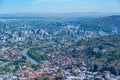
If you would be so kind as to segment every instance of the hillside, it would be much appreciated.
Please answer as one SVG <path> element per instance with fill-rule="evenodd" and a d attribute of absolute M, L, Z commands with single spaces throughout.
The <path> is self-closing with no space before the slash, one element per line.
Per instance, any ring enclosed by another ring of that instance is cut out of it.
<path fill-rule="evenodd" d="M 90 38 L 83 40 L 78 41 L 75 45 L 74 45 L 69 48 L 74 48 L 72 52 L 70 53 L 73 57 L 82 58 L 87 64 L 88 65 L 90 66 L 89 69 L 95 71 L 102 71 L 107 70 L 112 71 L 110 72 L 117 75 L 119 74 L 120 76 L 120 36 L 118 35 L 114 35 L 116 36 L 106 36 L 98 38 Z"/>
<path fill-rule="evenodd" d="M 88 26 L 89 26 L 102 29 L 104 31 L 110 33 L 116 33 L 120 32 L 120 16 L 110 16 L 106 17 L 98 18 L 93 18 L 84 20 L 80 23 L 85 24 Z"/>

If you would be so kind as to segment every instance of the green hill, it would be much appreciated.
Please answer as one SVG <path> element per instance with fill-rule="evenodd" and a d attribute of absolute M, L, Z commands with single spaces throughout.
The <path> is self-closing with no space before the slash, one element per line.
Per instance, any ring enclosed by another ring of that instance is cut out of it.
<path fill-rule="evenodd" d="M 74 57 L 78 58 L 78 57 L 83 59 L 87 64 L 89 66 L 89 70 L 98 71 L 102 71 L 107 70 L 111 71 L 111 73 L 118 75 L 120 75 L 120 37 L 119 35 L 116 35 L 112 36 L 107 36 L 96 38 L 90 38 L 82 40 L 79 41 L 72 46 L 70 47 L 73 48 L 74 48 L 72 52 L 70 54 Z"/>

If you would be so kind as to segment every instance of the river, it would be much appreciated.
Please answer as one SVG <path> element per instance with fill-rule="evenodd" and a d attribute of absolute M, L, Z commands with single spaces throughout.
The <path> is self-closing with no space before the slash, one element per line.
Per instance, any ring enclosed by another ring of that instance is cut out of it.
<path fill-rule="evenodd" d="M 26 57 L 30 59 L 31 63 L 37 65 L 38 63 L 38 62 L 31 58 L 28 54 L 28 49 L 26 49 L 21 52 L 25 57 Z"/>

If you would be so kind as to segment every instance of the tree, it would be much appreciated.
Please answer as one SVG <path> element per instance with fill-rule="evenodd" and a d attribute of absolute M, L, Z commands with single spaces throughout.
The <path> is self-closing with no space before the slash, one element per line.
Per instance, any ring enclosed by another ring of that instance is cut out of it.
<path fill-rule="evenodd" d="M 63 79 L 62 76 L 58 76 L 54 79 L 57 80 L 62 80 Z"/>
<path fill-rule="evenodd" d="M 49 76 L 46 76 L 42 79 L 45 80 L 51 80 Z"/>

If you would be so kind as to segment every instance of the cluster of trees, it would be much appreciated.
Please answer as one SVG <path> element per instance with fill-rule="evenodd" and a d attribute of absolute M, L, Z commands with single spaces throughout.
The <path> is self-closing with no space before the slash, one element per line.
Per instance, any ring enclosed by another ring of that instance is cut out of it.
<path fill-rule="evenodd" d="M 1 74 L 3 72 L 16 72 L 17 68 L 17 66 L 14 67 L 16 68 L 11 68 L 7 66 L 2 66 L 1 64 L 0 69 Z"/>
<path fill-rule="evenodd" d="M 41 68 L 41 65 L 35 65 L 33 64 L 31 65 L 34 70 L 37 70 Z"/>
<path fill-rule="evenodd" d="M 42 78 L 37 78 L 34 80 L 51 80 L 51 78 L 49 76 L 45 76 Z M 55 77 L 57 78 L 52 79 L 53 80 L 60 80 L 64 79 L 60 76 Z"/>
<path fill-rule="evenodd" d="M 36 48 L 30 48 L 28 51 L 28 55 L 29 55 L 35 60 L 38 62 L 41 62 L 41 60 L 47 60 L 48 58 L 47 54 L 44 54 L 40 55 L 40 54 L 36 52 Z"/>
<path fill-rule="evenodd" d="M 34 80 L 51 80 L 49 76 L 45 76 L 42 78 L 37 78 Z"/>

